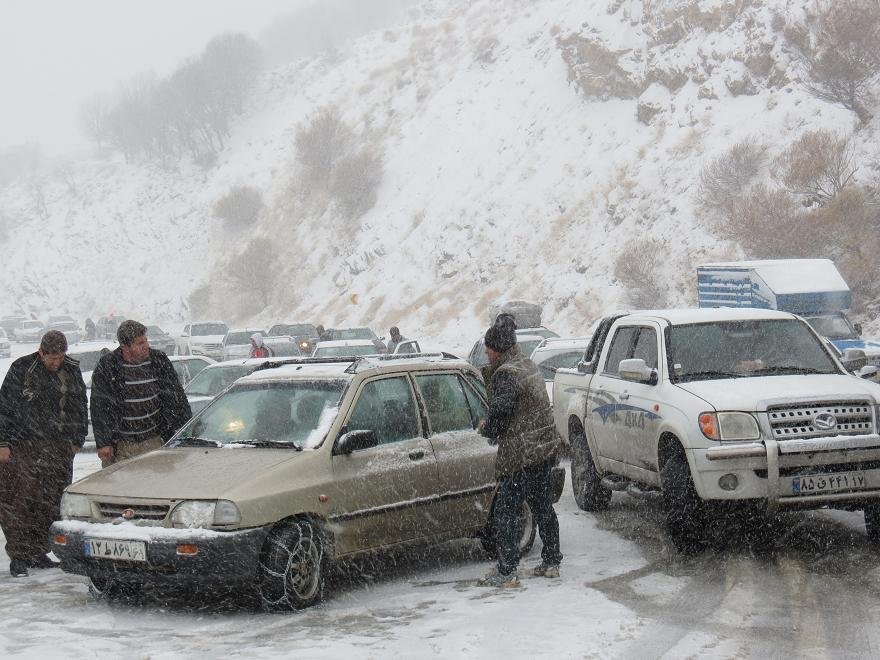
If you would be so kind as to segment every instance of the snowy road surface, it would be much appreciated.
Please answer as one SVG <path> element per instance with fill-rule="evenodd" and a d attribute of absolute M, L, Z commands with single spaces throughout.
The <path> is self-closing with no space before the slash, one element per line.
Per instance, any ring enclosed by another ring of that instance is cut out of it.
<path fill-rule="evenodd" d="M 351 565 L 331 580 L 323 605 L 296 614 L 266 614 L 235 598 L 152 595 L 139 603 L 109 604 L 91 599 L 84 579 L 54 570 L 32 571 L 31 578 L 11 579 L 5 554 L 0 554 L 0 608 L 3 614 L 0 656 L 117 658 L 216 657 L 221 656 L 333 658 L 338 657 L 568 657 L 675 658 L 699 656 L 724 657 L 876 657 L 880 652 L 880 633 L 874 624 L 880 617 L 880 573 L 877 556 L 869 549 L 860 513 L 825 512 L 786 516 L 776 525 L 781 536 L 773 553 L 756 557 L 745 547 L 732 547 L 691 559 L 676 556 L 663 533 L 659 506 L 616 493 L 608 513 L 590 514 L 579 511 L 568 488 L 558 506 L 564 559 L 561 580 L 525 577 L 521 589 L 501 591 L 472 585 L 490 566 L 476 541 L 464 540 Z M 94 453 L 77 455 L 77 478 L 98 468 Z M 531 567 L 539 560 L 540 541 L 521 567 Z"/>

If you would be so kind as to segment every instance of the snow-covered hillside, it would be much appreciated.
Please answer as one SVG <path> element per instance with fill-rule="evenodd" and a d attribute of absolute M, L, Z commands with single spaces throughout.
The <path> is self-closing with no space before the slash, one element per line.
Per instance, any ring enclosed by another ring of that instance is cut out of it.
<path fill-rule="evenodd" d="M 66 309 L 81 316 L 118 312 L 169 323 L 183 323 L 190 294 L 200 285 L 223 280 L 223 262 L 257 235 L 269 235 L 282 256 L 283 272 L 266 308 L 253 321 L 312 320 L 328 325 L 369 324 L 382 331 L 397 323 L 408 336 L 428 337 L 460 349 L 485 327 L 487 303 L 505 294 L 544 302 L 546 325 L 575 334 L 604 309 L 626 305 L 625 288 L 614 277 L 615 259 L 627 245 L 651 237 L 664 246 L 660 276 L 665 304 L 694 304 L 693 266 L 701 261 L 740 256 L 738 246 L 719 240 L 695 205 L 700 168 L 737 141 L 754 136 L 778 153 L 807 129 L 832 129 L 846 136 L 856 129 L 858 117 L 842 107 L 816 99 L 797 81 L 804 76 L 783 36 L 786 24 L 800 19 L 810 0 L 724 1 L 545 0 L 541 2 L 436 0 L 410 13 L 409 22 L 377 31 L 339 50 L 268 72 L 215 164 L 207 170 L 185 161 L 172 171 L 110 158 L 77 163 L 72 170 L 46 177 L 42 188 L 24 179 L 0 192 L 0 204 L 7 229 L 2 245 L 0 310 L 37 312 Z M 325 108 L 335 108 L 364 143 L 383 155 L 384 167 L 375 207 L 348 224 L 333 203 L 303 193 L 295 143 L 297 130 Z M 236 184 L 261 189 L 268 209 L 257 226 L 230 231 L 212 213 L 214 203 Z M 861 128 L 854 139 L 858 156 L 873 157 L 877 120 Z M 586 43 L 598 61 L 575 71 L 564 50 Z M 214 295 L 212 314 L 235 320 L 222 295 Z"/>

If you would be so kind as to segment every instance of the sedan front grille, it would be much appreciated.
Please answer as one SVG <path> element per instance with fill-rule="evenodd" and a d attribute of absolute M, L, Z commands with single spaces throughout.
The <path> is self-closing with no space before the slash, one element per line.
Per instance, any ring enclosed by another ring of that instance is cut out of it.
<path fill-rule="evenodd" d="M 871 404 L 865 401 L 838 401 L 788 405 L 768 408 L 768 416 L 774 439 L 780 440 L 799 439 L 845 435 L 866 435 L 874 432 L 874 423 Z M 816 426 L 816 418 L 821 415 L 820 421 L 826 421 L 825 426 Z M 829 416 L 836 422 L 832 427 L 828 427 Z"/>
<path fill-rule="evenodd" d="M 128 520 L 142 520 L 161 521 L 165 519 L 169 510 L 169 505 L 153 505 L 99 502 L 98 505 L 101 517 L 105 519 L 115 519 L 122 518 Z M 131 511 L 131 516 L 125 516 L 123 512 Z"/>

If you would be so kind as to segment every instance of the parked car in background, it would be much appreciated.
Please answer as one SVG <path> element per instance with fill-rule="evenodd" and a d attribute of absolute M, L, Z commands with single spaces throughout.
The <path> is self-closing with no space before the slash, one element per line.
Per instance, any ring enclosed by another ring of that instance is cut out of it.
<path fill-rule="evenodd" d="M 578 338 L 554 338 L 544 339 L 533 351 L 530 357 L 539 370 L 545 382 L 550 399 L 552 404 L 553 381 L 558 368 L 574 368 L 583 357 L 592 336 L 591 332 L 588 337 Z"/>
<path fill-rule="evenodd" d="M 216 363 L 214 360 L 205 356 L 181 356 L 171 355 L 169 358 L 181 384 L 184 387 L 196 377 L 203 369 L 212 364 Z"/>
<path fill-rule="evenodd" d="M 336 341 L 347 340 L 369 340 L 373 342 L 377 353 L 385 353 L 387 348 L 384 342 L 384 338 L 379 337 L 368 327 L 351 327 L 353 328 L 329 329 L 329 334 L 330 340 Z"/>
<path fill-rule="evenodd" d="M 190 406 L 194 414 L 206 406 L 221 392 L 239 378 L 252 372 L 260 365 L 274 358 L 249 358 L 218 362 L 207 366 L 200 371 L 184 388 Z"/>
<path fill-rule="evenodd" d="M 92 375 L 99 359 L 106 353 L 116 348 L 117 344 L 110 342 L 88 342 L 68 351 L 67 355 L 78 362 L 86 388 L 87 400 L 90 401 Z M 91 422 L 89 423 L 87 439 L 93 439 Z M 89 348 L 82 348 L 87 345 Z"/>
<path fill-rule="evenodd" d="M 15 328 L 23 321 L 31 320 L 28 317 L 19 315 L 7 315 L 0 318 L 0 325 L 10 339 L 13 338 Z"/>
<path fill-rule="evenodd" d="M 309 355 L 313 352 L 314 346 L 320 339 L 315 325 L 308 323 L 282 323 L 271 326 L 266 334 L 271 337 L 287 336 L 292 337 L 303 355 Z"/>
<path fill-rule="evenodd" d="M 46 330 L 56 330 L 62 332 L 66 338 L 69 346 L 76 344 L 83 340 L 85 335 L 84 331 L 73 321 L 61 321 L 57 322 L 50 322 Z"/>
<path fill-rule="evenodd" d="M 147 325 L 147 338 L 151 347 L 161 351 L 170 356 L 174 354 L 176 347 L 176 340 L 169 334 L 156 325 Z"/>
<path fill-rule="evenodd" d="M 372 341 L 364 339 L 358 339 L 354 340 L 342 340 L 318 342 L 311 357 L 320 358 L 347 357 L 353 357 L 365 355 L 378 355 L 376 346 Z"/>
<path fill-rule="evenodd" d="M 421 349 L 417 340 L 402 340 L 395 348 L 392 354 L 397 355 L 415 354 L 421 352 Z"/>
<path fill-rule="evenodd" d="M 222 360 L 225 361 L 250 357 L 251 345 L 251 338 L 253 334 L 257 333 L 265 337 L 266 333 L 263 329 L 255 328 L 237 328 L 228 330 L 222 342 Z"/>
<path fill-rule="evenodd" d="M 35 320 L 26 320 L 20 322 L 18 326 L 14 329 L 13 338 L 18 342 L 39 342 L 45 330 L 45 326 L 42 322 Z"/>
<path fill-rule="evenodd" d="M 220 321 L 206 321 L 186 325 L 177 342 L 177 355 L 205 355 L 216 360 L 222 359 L 223 349 L 223 340 L 229 330 L 228 325 Z"/>
<path fill-rule="evenodd" d="M 0 358 L 11 358 L 11 344 L 7 335 L 6 331 L 2 328 L 0 328 Z"/>
<path fill-rule="evenodd" d="M 126 318 L 126 317 L 118 315 L 100 317 L 96 323 L 96 335 L 98 339 L 116 340 L 117 331 L 119 326 Z"/>
<path fill-rule="evenodd" d="M 544 341 L 545 337 L 535 334 L 529 334 L 524 331 L 516 330 L 517 342 L 521 352 L 526 356 L 530 356 L 532 352 L 538 345 Z M 471 349 L 467 359 L 468 363 L 480 369 L 489 364 L 489 359 L 486 350 L 483 337 L 480 337 Z"/>
<path fill-rule="evenodd" d="M 67 487 L 61 506 L 62 520 L 54 524 L 50 534 L 64 571 L 89 577 L 93 594 L 109 597 L 120 587 L 170 581 L 183 591 L 195 584 L 229 584 L 249 592 L 256 591 L 266 609 L 291 610 L 312 606 L 323 598 L 325 572 L 336 561 L 412 544 L 429 544 L 457 538 L 479 537 L 489 554 L 496 550 L 495 533 L 489 523 L 496 491 L 495 451 L 475 429 L 487 413 L 485 388 L 478 373 L 463 361 L 436 356 L 407 359 L 316 362 L 306 359 L 268 366 L 240 379 L 180 430 L 167 446 L 91 475 Z M 535 538 L 536 522 L 524 502 L 520 513 L 519 553 L 528 553 Z M 565 473 L 559 467 L 554 471 L 557 500 Z M 129 521 L 118 519 L 124 509 Z"/>
<path fill-rule="evenodd" d="M 72 316 L 65 314 L 59 315 L 50 315 L 47 319 L 46 325 L 50 326 L 55 323 L 65 322 L 77 324 L 77 321 Z"/>

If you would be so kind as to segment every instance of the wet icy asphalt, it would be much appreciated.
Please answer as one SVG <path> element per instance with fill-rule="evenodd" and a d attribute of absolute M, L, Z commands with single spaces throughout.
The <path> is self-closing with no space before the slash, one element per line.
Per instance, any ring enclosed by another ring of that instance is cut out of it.
<path fill-rule="evenodd" d="M 608 512 L 589 514 L 578 510 L 568 489 L 558 505 L 565 558 L 560 580 L 524 577 L 521 589 L 502 591 L 477 587 L 473 581 L 490 567 L 476 541 L 464 540 L 349 564 L 331 578 L 323 605 L 295 614 L 265 614 L 246 598 L 205 594 L 153 594 L 139 602 L 107 604 L 90 598 L 85 579 L 55 570 L 36 571 L 27 579 L 11 579 L 5 554 L 0 557 L 0 610 L 3 614 L 0 656 L 46 657 L 139 658 L 244 656 L 351 657 L 597 657 L 645 658 L 718 657 L 878 657 L 880 637 L 875 624 L 880 613 L 880 558 L 868 546 L 860 513 L 829 512 L 786 515 L 773 524 L 777 539 L 772 550 L 759 552 L 735 541 L 692 559 L 677 555 L 665 539 L 659 505 L 616 494 Z M 78 477 L 98 468 L 94 454 L 80 454 L 75 465 Z M 528 568 L 538 561 L 540 541 L 521 567 Z"/>

